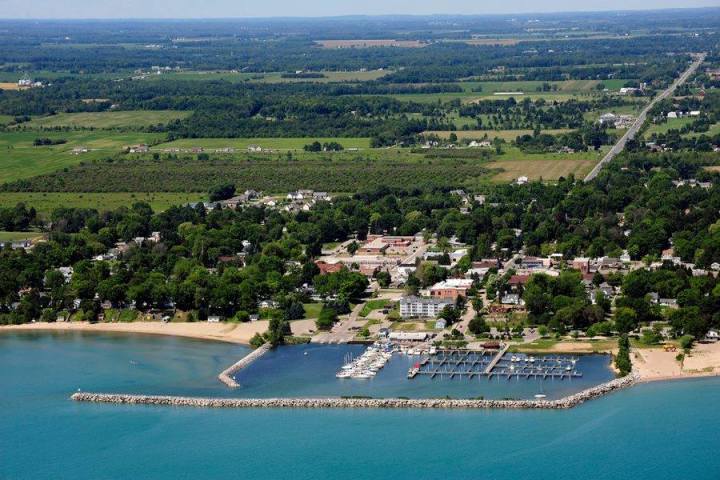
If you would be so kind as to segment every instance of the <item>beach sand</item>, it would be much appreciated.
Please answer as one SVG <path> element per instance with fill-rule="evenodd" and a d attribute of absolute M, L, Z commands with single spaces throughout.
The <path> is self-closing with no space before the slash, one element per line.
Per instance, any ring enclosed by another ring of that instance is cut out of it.
<path fill-rule="evenodd" d="M 166 335 L 227 342 L 241 344 L 249 344 L 251 338 L 257 333 L 263 333 L 267 330 L 269 321 L 264 320 L 255 322 L 243 323 L 210 323 L 206 322 L 178 323 L 149 322 L 143 321 L 124 323 L 104 323 L 72 322 L 50 323 L 41 322 L 19 325 L 4 326 L 0 327 L 0 333 L 4 331 L 40 331 L 44 330 L 61 331 L 108 332 Z M 306 330 L 308 325 L 300 324 L 301 330 Z"/>
<path fill-rule="evenodd" d="M 717 375 L 720 374 L 720 343 L 712 344 L 696 344 L 691 353 L 685 356 L 682 365 L 676 358 L 679 352 L 668 352 L 661 348 L 643 349 L 633 349 L 631 356 L 634 371 L 639 374 L 643 381 L 665 380 Z"/>

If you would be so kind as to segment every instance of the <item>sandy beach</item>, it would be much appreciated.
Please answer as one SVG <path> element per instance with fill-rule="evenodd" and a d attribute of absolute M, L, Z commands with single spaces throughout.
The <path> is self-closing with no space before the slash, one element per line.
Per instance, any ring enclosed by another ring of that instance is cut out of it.
<path fill-rule="evenodd" d="M 712 344 L 696 344 L 689 355 L 685 355 L 682 363 L 675 359 L 679 352 L 666 351 L 662 348 L 642 349 L 632 349 L 631 358 L 633 364 L 633 369 L 640 377 L 642 381 L 656 381 L 698 377 L 720 375 L 720 343 Z"/>
<path fill-rule="evenodd" d="M 249 344 L 251 338 L 257 333 L 264 333 L 268 327 L 268 321 L 261 321 L 245 323 L 210 323 L 206 322 L 170 323 L 140 321 L 125 323 L 104 323 L 72 322 L 51 323 L 39 322 L 27 324 L 6 326 L 0 327 L 0 333 L 4 331 L 67 331 L 131 333 L 161 335 L 167 335 L 242 344 Z M 298 325 L 299 329 L 306 329 L 306 325 Z"/>

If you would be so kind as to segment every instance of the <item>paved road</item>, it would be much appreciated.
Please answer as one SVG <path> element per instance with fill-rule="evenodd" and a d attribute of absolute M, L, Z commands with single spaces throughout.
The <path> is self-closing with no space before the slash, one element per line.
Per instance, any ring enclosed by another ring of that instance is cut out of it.
<path fill-rule="evenodd" d="M 666 98 L 672 94 L 678 86 L 682 85 L 698 68 L 704 61 L 706 54 L 702 53 L 694 56 L 695 60 L 691 65 L 673 84 L 660 94 L 653 99 L 642 111 L 634 123 L 598 164 L 593 169 L 584 179 L 586 183 L 597 177 L 603 166 L 609 162 L 617 155 L 623 151 L 627 142 L 631 139 L 633 139 L 644 123 L 648 113 L 656 103 Z"/>

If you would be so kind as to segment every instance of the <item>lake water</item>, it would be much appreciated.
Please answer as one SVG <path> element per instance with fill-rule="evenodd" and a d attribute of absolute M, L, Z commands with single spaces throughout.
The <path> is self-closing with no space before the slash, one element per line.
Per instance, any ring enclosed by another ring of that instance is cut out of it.
<path fill-rule="evenodd" d="M 640 385 L 566 411 L 302 410 L 214 410 L 74 403 L 67 398 L 75 390 L 203 395 L 238 395 L 217 385 L 216 374 L 248 351 L 243 347 L 226 344 L 134 335 L 29 334 L 2 333 L 0 339 L 0 479 L 198 479 L 202 478 L 293 479 L 359 478 L 462 479 L 715 479 L 720 478 L 720 456 L 716 455 L 720 428 L 720 378 Z M 241 390 L 258 395 L 279 388 L 255 384 L 253 370 L 248 370 Z M 283 390 L 302 392 L 302 386 L 282 385 Z M 282 349 L 276 355 L 294 355 L 295 351 Z M 329 383 L 316 393 L 331 391 Z M 311 350 L 306 357 L 320 356 Z"/>
<path fill-rule="evenodd" d="M 407 379 L 408 370 L 422 357 L 395 354 L 373 379 L 338 379 L 334 376 L 344 362 L 344 358 L 349 352 L 356 358 L 367 348 L 362 345 L 316 345 L 310 344 L 284 347 L 272 350 L 235 375 L 236 380 L 242 387 L 234 392 L 234 396 L 261 397 L 288 396 L 295 397 L 361 396 L 380 397 L 436 398 L 448 396 L 454 398 L 471 398 L 482 397 L 491 399 L 516 398 L 531 398 L 537 394 L 543 394 L 550 398 L 559 398 L 610 380 L 615 377 L 609 368 L 610 357 L 605 355 L 587 355 L 578 357 L 577 370 L 582 372 L 583 377 L 560 380 L 495 377 L 490 380 L 486 377 L 464 378 L 457 376 L 451 379 L 447 375 L 443 378 L 423 375 Z"/>

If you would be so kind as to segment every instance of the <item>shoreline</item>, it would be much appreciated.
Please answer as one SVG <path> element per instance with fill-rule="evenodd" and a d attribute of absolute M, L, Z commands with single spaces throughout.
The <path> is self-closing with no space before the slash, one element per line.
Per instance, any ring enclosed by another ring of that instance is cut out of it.
<path fill-rule="evenodd" d="M 264 333 L 268 326 L 268 321 L 262 320 L 257 322 L 232 324 L 224 323 L 188 322 L 169 323 L 144 321 L 107 323 L 71 322 L 62 322 L 58 323 L 40 322 L 25 324 L 0 326 L 0 333 L 5 332 L 71 332 L 112 333 L 154 335 L 161 335 L 201 340 L 216 341 L 241 345 L 249 346 L 251 338 L 257 333 Z"/>
<path fill-rule="evenodd" d="M 25 324 L 0 326 L 0 336 L 4 332 L 54 332 L 111 333 L 149 335 L 159 335 L 207 341 L 216 341 L 245 346 L 249 346 L 250 340 L 255 333 L 264 333 L 267 329 L 268 320 L 248 323 L 223 323 L 189 322 L 166 323 L 141 321 L 124 323 L 118 322 L 111 323 L 67 322 L 54 323 L 40 322 Z M 685 370 L 674 362 L 674 354 L 655 349 L 633 350 L 633 372 L 637 377 L 637 383 L 646 383 L 720 376 L 720 364 L 716 365 L 715 359 L 720 357 L 720 343 L 700 347 L 690 356 L 685 361 L 696 368 Z M 537 354 L 593 354 L 599 352 L 586 352 L 570 349 L 566 351 L 547 351 Z M 713 365 L 692 364 L 704 358 Z"/>

